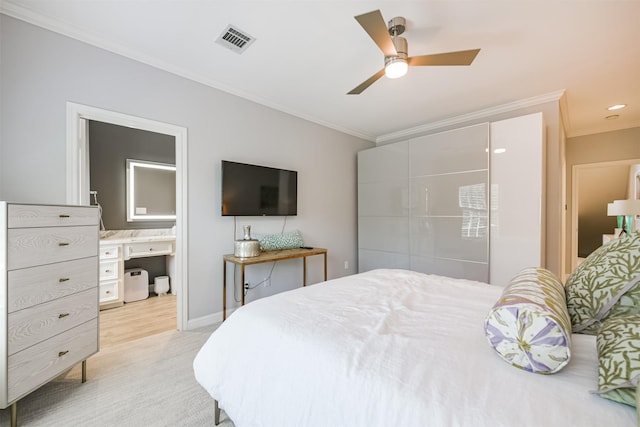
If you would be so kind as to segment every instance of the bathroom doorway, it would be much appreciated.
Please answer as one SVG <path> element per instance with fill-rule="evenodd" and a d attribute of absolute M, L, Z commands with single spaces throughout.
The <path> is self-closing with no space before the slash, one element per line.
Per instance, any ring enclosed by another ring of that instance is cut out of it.
<path fill-rule="evenodd" d="M 186 263 L 187 233 L 187 203 L 186 199 L 187 191 L 187 135 L 186 128 L 73 103 L 69 102 L 67 108 L 67 202 L 73 204 L 90 205 L 90 163 L 88 134 L 88 129 L 90 121 L 105 123 L 165 135 L 174 138 L 175 148 L 176 181 L 175 260 L 175 277 L 174 284 L 177 295 L 175 299 L 176 321 L 176 330 L 184 330 L 187 323 L 187 307 L 188 295 Z"/>
<path fill-rule="evenodd" d="M 616 226 L 616 219 L 607 215 L 607 204 L 620 199 L 627 199 L 629 193 L 630 171 L 633 165 L 640 164 L 640 159 L 623 160 L 574 165 L 572 173 L 572 222 L 573 226 L 571 240 L 571 267 L 572 271 L 594 250 L 603 244 L 603 235 L 613 234 Z"/>

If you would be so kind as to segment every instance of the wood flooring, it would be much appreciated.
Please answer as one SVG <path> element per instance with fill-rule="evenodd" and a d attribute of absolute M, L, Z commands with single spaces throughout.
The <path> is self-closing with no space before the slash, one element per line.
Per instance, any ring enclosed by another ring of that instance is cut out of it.
<path fill-rule="evenodd" d="M 100 348 L 104 349 L 115 345 L 171 330 L 175 330 L 177 326 L 176 313 L 176 295 L 171 295 L 149 297 L 144 300 L 127 303 L 120 307 L 100 311 Z"/>

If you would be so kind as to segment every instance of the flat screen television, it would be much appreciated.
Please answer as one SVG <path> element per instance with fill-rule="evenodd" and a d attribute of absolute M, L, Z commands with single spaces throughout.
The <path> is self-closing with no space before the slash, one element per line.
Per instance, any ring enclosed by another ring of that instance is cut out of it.
<path fill-rule="evenodd" d="M 222 216 L 288 216 L 297 215 L 297 172 L 294 171 L 222 160 L 221 164 L 222 204 L 221 202 Z"/>

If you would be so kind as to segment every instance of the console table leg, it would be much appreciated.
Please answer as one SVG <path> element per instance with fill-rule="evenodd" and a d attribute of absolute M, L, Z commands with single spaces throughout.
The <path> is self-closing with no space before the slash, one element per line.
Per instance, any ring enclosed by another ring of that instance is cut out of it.
<path fill-rule="evenodd" d="M 17 427 L 17 402 L 15 402 L 11 404 L 10 411 L 10 421 L 11 427 Z"/>
<path fill-rule="evenodd" d="M 324 280 L 327 281 L 327 252 L 324 252 Z"/>
<path fill-rule="evenodd" d="M 84 383 L 86 382 L 87 376 L 86 364 L 86 360 L 84 360 L 82 361 L 81 370 L 81 382 Z"/>
<path fill-rule="evenodd" d="M 223 258 L 223 321 L 227 320 L 226 319 L 226 298 L 227 300 L 226 291 L 227 284 L 226 279 L 226 266 L 227 262 Z"/>
<path fill-rule="evenodd" d="M 242 297 L 241 302 L 244 307 L 245 303 L 245 266 L 243 263 L 241 266 L 241 283 Z"/>
<path fill-rule="evenodd" d="M 306 274 L 307 268 L 306 261 L 306 257 L 303 257 L 303 286 L 306 286 Z"/>

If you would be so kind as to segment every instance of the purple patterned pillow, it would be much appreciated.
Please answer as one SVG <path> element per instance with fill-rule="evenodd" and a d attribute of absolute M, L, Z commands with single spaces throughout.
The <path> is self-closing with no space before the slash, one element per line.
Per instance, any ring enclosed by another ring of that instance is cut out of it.
<path fill-rule="evenodd" d="M 527 268 L 518 273 L 510 282 L 499 299 L 490 311 L 485 321 L 485 333 L 490 344 L 502 359 L 514 366 L 533 373 L 548 374 L 557 372 L 569 363 L 570 358 L 571 322 L 567 309 L 564 288 L 555 275 L 549 271 L 541 268 Z"/>

